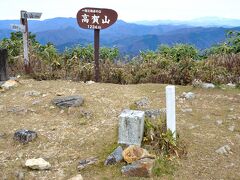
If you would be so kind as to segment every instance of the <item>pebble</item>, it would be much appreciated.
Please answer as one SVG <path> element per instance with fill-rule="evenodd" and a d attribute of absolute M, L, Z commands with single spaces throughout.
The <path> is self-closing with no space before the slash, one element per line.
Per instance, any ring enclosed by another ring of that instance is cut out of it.
<path fill-rule="evenodd" d="M 226 155 L 230 153 L 231 153 L 231 149 L 229 145 L 225 145 L 221 147 L 215 151 L 216 153 Z"/>
<path fill-rule="evenodd" d="M 227 129 L 232 132 L 235 130 L 235 126 L 231 126 Z"/>
<path fill-rule="evenodd" d="M 36 97 L 41 95 L 41 92 L 35 91 L 36 90 L 33 90 L 25 92 L 25 95 L 24 96 Z"/>
<path fill-rule="evenodd" d="M 181 96 L 181 97 L 186 99 L 189 100 L 194 99 L 196 95 L 194 93 L 190 92 L 186 93 L 185 91 Z"/>
<path fill-rule="evenodd" d="M 223 123 L 223 121 L 221 120 L 217 120 L 216 123 L 218 125 L 222 125 Z"/>

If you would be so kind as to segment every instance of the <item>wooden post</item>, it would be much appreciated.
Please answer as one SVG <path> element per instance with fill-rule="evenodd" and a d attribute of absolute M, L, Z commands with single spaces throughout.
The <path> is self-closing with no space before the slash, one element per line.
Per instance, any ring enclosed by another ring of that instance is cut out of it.
<path fill-rule="evenodd" d="M 95 68 L 95 81 L 98 82 L 100 81 L 100 74 L 99 59 L 99 45 L 100 33 L 100 29 L 94 29 L 94 52 Z"/>
<path fill-rule="evenodd" d="M 7 65 L 8 53 L 7 49 L 0 49 L 0 81 L 4 81 L 8 80 L 7 69 Z"/>
<path fill-rule="evenodd" d="M 29 42 L 28 35 L 28 21 L 26 16 L 24 16 L 26 12 L 27 11 L 21 11 L 21 16 L 20 23 L 25 26 L 25 31 L 23 33 L 23 41 L 24 57 L 24 66 L 26 74 L 28 74 L 32 73 L 32 69 L 30 65 L 29 57 L 28 52 L 29 51 L 28 48 L 28 40 Z"/>
<path fill-rule="evenodd" d="M 176 109 L 175 105 L 176 107 L 175 98 L 175 86 L 171 85 L 170 85 L 166 87 L 166 103 L 167 119 L 167 129 L 170 129 L 172 132 L 175 139 L 176 137 Z"/>

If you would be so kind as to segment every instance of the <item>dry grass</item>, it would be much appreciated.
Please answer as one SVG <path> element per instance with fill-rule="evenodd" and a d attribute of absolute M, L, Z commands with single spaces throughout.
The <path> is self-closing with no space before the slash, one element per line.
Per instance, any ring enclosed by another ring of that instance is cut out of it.
<path fill-rule="evenodd" d="M 17 88 L 0 94 L 0 133 L 6 133 L 6 137 L 0 138 L 0 179 L 6 177 L 13 180 L 17 171 L 21 171 L 25 173 L 26 179 L 67 179 L 77 174 L 77 164 L 79 160 L 92 156 L 99 156 L 100 162 L 96 165 L 92 166 L 81 172 L 84 179 L 122 179 L 120 172 L 121 164 L 115 166 L 105 167 L 103 165 L 104 158 L 116 147 L 118 116 L 122 110 L 143 97 L 148 97 L 151 101 L 150 108 L 161 108 L 165 107 L 164 85 L 154 84 L 125 85 L 103 84 L 87 84 L 68 81 L 37 81 L 24 79 L 20 81 L 21 85 Z M 188 144 L 188 158 L 179 160 L 179 165 L 173 176 L 176 179 L 240 179 L 240 150 L 240 111 L 239 107 L 240 103 L 240 90 L 223 90 L 217 89 L 213 90 L 193 89 L 190 87 L 185 87 L 177 86 L 177 95 L 181 95 L 185 91 L 191 91 L 197 94 L 196 98 L 189 101 L 177 100 L 177 130 L 180 134 L 180 138 Z M 85 99 L 84 107 L 61 111 L 61 109 L 52 106 L 51 101 L 58 93 L 65 95 L 81 94 Z M 12 138 L 15 131 L 24 128 L 37 131 L 39 138 L 35 141 L 25 145 L 14 142 Z M 32 171 L 21 166 L 26 159 L 42 157 L 52 164 L 52 169 L 48 171 Z M 233 153 L 226 156 L 215 153 L 215 150 L 228 143 L 232 149 Z M 35 90 L 39 91 L 43 94 L 38 97 L 24 97 L 25 91 Z M 7 111 L 16 105 L 28 110 L 28 112 L 22 112 L 14 113 Z M 92 112 L 92 117 L 88 119 L 81 116 L 81 111 Z M 180 110 L 186 108 L 192 108 L 194 112 L 184 113 Z M 234 133 L 227 129 L 232 125 L 236 125 Z M 222 119 L 223 125 L 216 125 L 216 120 Z M 38 104 L 33 105 L 33 101 L 39 101 Z"/>

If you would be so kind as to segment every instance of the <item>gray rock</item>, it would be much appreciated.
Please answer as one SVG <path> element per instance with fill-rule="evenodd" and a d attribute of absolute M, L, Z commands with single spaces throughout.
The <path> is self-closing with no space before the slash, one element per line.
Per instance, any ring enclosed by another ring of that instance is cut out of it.
<path fill-rule="evenodd" d="M 223 123 L 223 121 L 221 120 L 217 120 L 216 123 L 218 125 L 222 125 Z"/>
<path fill-rule="evenodd" d="M 36 90 L 33 90 L 25 92 L 25 96 L 36 97 L 41 95 L 41 92 L 35 91 Z"/>
<path fill-rule="evenodd" d="M 151 177 L 152 175 L 152 169 L 154 165 L 154 159 L 145 158 L 137 161 L 136 161 L 129 165 L 125 166 L 122 167 L 121 171 L 124 176 L 133 177 Z"/>
<path fill-rule="evenodd" d="M 232 132 L 235 130 L 235 126 L 231 126 L 227 129 Z"/>
<path fill-rule="evenodd" d="M 144 107 L 145 107 L 149 105 L 150 103 L 149 99 L 146 97 L 142 98 L 142 99 L 135 102 L 135 105 L 136 103 L 137 107 L 141 107 L 139 108 Z"/>
<path fill-rule="evenodd" d="M 24 143 L 24 144 L 34 140 L 36 137 L 37 139 L 37 133 L 33 131 L 27 130 L 19 130 L 15 132 L 13 139 L 22 143 Z"/>
<path fill-rule="evenodd" d="M 215 151 L 216 153 L 226 155 L 230 153 L 231 153 L 231 149 L 229 145 L 225 145 L 221 147 Z"/>
<path fill-rule="evenodd" d="M 181 109 L 182 112 L 187 113 L 194 111 L 190 108 L 186 108 L 188 109 Z"/>
<path fill-rule="evenodd" d="M 146 110 L 145 113 L 145 117 L 148 118 L 152 119 L 156 119 L 162 116 L 163 114 L 163 117 L 166 113 L 166 109 L 165 108 L 163 109 L 154 109 Z"/>
<path fill-rule="evenodd" d="M 98 157 L 92 157 L 82 160 L 81 159 L 77 167 L 78 170 L 81 170 L 85 168 L 90 165 L 95 164 L 98 162 Z"/>
<path fill-rule="evenodd" d="M 107 158 L 104 164 L 105 165 L 112 165 L 117 163 L 118 162 L 122 161 L 123 159 L 122 152 L 123 154 L 123 148 L 120 146 L 114 150 Z"/>
<path fill-rule="evenodd" d="M 235 88 L 236 86 L 236 84 L 230 83 L 228 83 L 227 86 L 231 88 Z"/>
<path fill-rule="evenodd" d="M 17 87 L 19 83 L 17 81 L 13 80 L 9 80 L 5 82 L 1 85 L 1 88 L 8 90 L 13 88 Z"/>
<path fill-rule="evenodd" d="M 25 162 L 25 166 L 35 170 L 47 170 L 51 168 L 51 164 L 43 159 L 41 158 L 37 158 L 39 159 L 29 159 Z"/>
<path fill-rule="evenodd" d="M 120 144 L 133 145 L 137 145 L 141 146 L 141 144 L 143 136 L 144 128 L 144 124 L 145 112 L 143 111 L 130 110 L 126 109 L 120 114 L 119 119 L 119 134 L 118 143 Z"/>
<path fill-rule="evenodd" d="M 215 88 L 215 85 L 211 83 L 203 83 L 202 82 L 201 87 L 205 89 L 210 89 Z"/>
<path fill-rule="evenodd" d="M 9 109 L 8 108 L 8 112 L 16 113 L 20 113 L 23 114 L 27 113 L 28 110 L 23 107 L 17 106 L 15 106 L 13 107 Z"/>
<path fill-rule="evenodd" d="M 186 93 L 185 91 L 181 96 L 181 97 L 186 99 L 189 100 L 194 99 L 195 98 L 195 94 L 191 92 Z"/>
<path fill-rule="evenodd" d="M 52 101 L 53 104 L 61 108 L 73 107 L 77 107 L 82 105 L 84 101 L 84 98 L 81 96 L 75 95 L 75 96 L 59 97 L 54 98 Z"/>

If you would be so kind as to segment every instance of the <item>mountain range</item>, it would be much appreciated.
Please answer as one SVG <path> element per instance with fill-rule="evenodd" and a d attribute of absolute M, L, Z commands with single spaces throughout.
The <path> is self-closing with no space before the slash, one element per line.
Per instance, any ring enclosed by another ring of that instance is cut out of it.
<path fill-rule="evenodd" d="M 182 43 L 191 44 L 200 49 L 208 48 L 213 45 L 224 41 L 226 32 L 229 30 L 240 30 L 240 20 L 225 19 L 215 18 L 203 18 L 189 21 L 167 21 L 157 21 L 147 22 L 145 21 L 133 23 L 129 23 L 119 20 L 112 26 L 109 29 L 101 30 L 100 37 L 100 42 L 102 46 L 112 47 L 115 46 L 119 48 L 121 53 L 126 54 L 135 55 L 139 53 L 139 51 L 154 50 L 161 44 L 165 44 L 172 45 L 176 43 Z M 85 45 L 93 42 L 93 30 L 88 30 L 80 29 L 75 18 L 54 18 L 41 21 L 35 20 L 29 21 L 29 31 L 35 34 L 37 39 L 41 44 L 45 44 L 51 42 L 56 45 L 56 46 L 59 51 L 63 51 L 67 47 L 72 47 L 78 44 Z M 0 20 L 0 40 L 9 37 L 12 31 L 10 28 L 10 24 L 19 24 L 19 20 Z"/>

